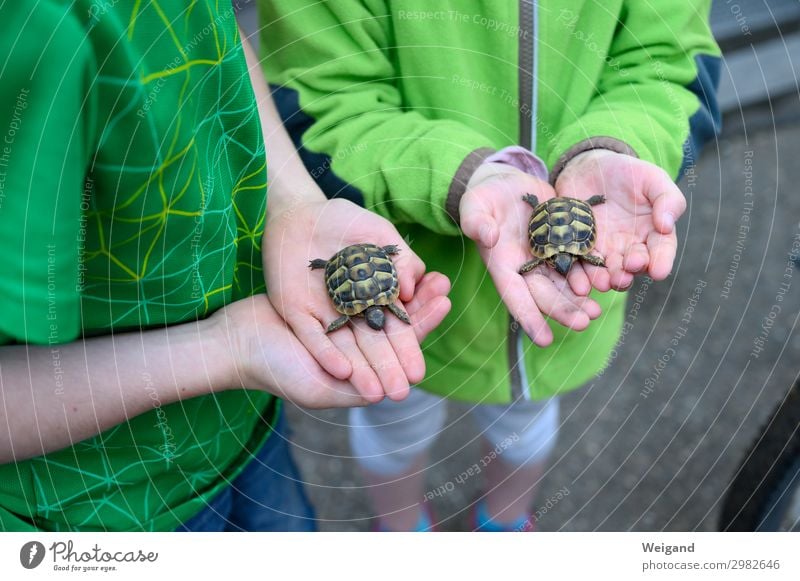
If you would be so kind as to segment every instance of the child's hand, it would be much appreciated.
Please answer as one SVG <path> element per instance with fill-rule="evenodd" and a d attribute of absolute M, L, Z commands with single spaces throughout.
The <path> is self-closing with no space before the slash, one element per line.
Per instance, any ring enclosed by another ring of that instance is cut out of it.
<path fill-rule="evenodd" d="M 523 276 L 518 273 L 519 268 L 532 258 L 528 234 L 528 225 L 531 215 L 531 207 L 521 198 L 528 193 L 536 195 L 541 203 L 556 194 L 547 183 L 506 164 L 485 163 L 474 173 L 460 202 L 460 217 L 462 232 L 475 242 L 499 293 L 510 312 L 536 344 L 545 347 L 553 341 L 553 335 L 542 314 L 573 330 L 584 330 L 601 313 L 600 307 L 595 301 L 585 296 L 591 290 L 589 280 L 582 270 L 573 268 L 566 279 L 544 264 Z"/>
<path fill-rule="evenodd" d="M 328 295 L 323 271 L 309 269 L 309 261 L 318 258 L 327 259 L 348 244 L 368 242 L 382 246 L 393 244 L 400 248 L 399 255 L 392 257 L 398 272 L 400 288 L 399 306 L 409 311 L 426 266 L 408 246 L 394 227 L 386 220 L 346 200 L 309 202 L 298 199 L 296 203 L 285 203 L 269 216 L 264 233 L 263 252 L 265 275 L 269 297 L 277 312 L 323 369 L 340 380 L 349 380 L 360 395 L 369 401 L 379 401 L 385 394 L 398 401 L 407 395 L 410 383 L 417 383 L 424 377 L 425 366 L 418 339 L 413 329 L 387 311 L 385 331 L 377 332 L 358 320 L 328 335 L 324 332 L 328 325 L 340 316 Z M 430 306 L 427 323 L 439 324 L 449 309 L 449 302 L 443 297 L 450 290 L 448 283 L 429 286 L 440 294 L 428 297 Z"/>
<path fill-rule="evenodd" d="M 606 203 L 593 207 L 597 228 L 596 252 L 605 258 L 606 269 L 582 263 L 573 265 L 585 271 L 594 287 L 601 291 L 612 289 L 624 290 L 632 284 L 634 275 L 646 272 L 653 280 L 664 280 L 671 271 L 677 248 L 677 241 L 674 224 L 686 209 L 686 201 L 682 193 L 670 177 L 660 168 L 643 160 L 606 150 L 593 150 L 579 155 L 569 162 L 557 179 L 556 188 L 558 195 L 585 199 L 600 193 L 606 197 Z"/>
<path fill-rule="evenodd" d="M 209 320 L 219 340 L 234 363 L 232 367 L 236 376 L 227 385 L 264 390 L 304 407 L 315 408 L 348 407 L 366 405 L 373 402 L 373 398 L 366 399 L 351 382 L 337 379 L 325 372 L 306 348 L 287 326 L 266 296 L 262 294 L 238 301 L 215 313 Z M 417 285 L 415 297 L 404 305 L 412 321 L 411 329 L 417 341 L 421 341 L 438 325 L 449 310 L 449 300 L 444 296 L 449 290 L 449 279 L 438 273 L 427 273 Z"/>

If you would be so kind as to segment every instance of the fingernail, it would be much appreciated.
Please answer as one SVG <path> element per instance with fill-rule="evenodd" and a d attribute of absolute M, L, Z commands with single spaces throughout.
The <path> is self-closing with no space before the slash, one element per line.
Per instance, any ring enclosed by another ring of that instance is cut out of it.
<path fill-rule="evenodd" d="M 664 221 L 665 225 L 671 230 L 674 227 L 675 223 L 675 217 L 670 213 L 666 213 L 664 217 Z"/>

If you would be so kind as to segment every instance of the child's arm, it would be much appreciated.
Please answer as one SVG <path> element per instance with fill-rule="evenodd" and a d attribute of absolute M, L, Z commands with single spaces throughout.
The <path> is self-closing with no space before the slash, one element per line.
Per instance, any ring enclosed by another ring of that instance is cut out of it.
<path fill-rule="evenodd" d="M 304 345 L 328 372 L 340 379 L 348 379 L 364 397 L 371 401 L 379 401 L 385 395 L 398 400 L 406 397 L 410 384 L 423 380 L 425 366 L 419 343 L 412 328 L 389 315 L 386 324 L 386 333 L 374 331 L 358 322 L 326 336 L 325 327 L 339 316 L 328 297 L 323 274 L 308 270 L 309 261 L 318 258 L 326 259 L 348 244 L 370 242 L 380 246 L 397 245 L 401 252 L 393 259 L 398 271 L 401 301 L 410 301 L 415 294 L 415 289 L 425 272 L 425 266 L 389 221 L 346 200 L 328 200 L 308 173 L 296 152 L 270 96 L 257 59 L 246 40 L 244 45 L 264 133 L 269 168 L 268 210 L 263 243 L 264 270 L 270 300 Z M 449 309 L 449 302 L 444 295 L 449 291 L 449 284 L 443 284 L 441 296 L 434 297 L 432 316 L 427 322 L 441 321 Z"/>
<path fill-rule="evenodd" d="M 338 0 L 330 2 L 299 0 L 292 2 L 262 0 L 259 5 L 262 29 L 262 44 L 266 47 L 262 64 L 271 83 L 279 83 L 287 89 L 275 94 L 282 112 L 297 111 L 285 124 L 303 128 L 303 145 L 319 155 L 305 159 L 309 170 L 315 176 L 337 173 L 342 179 L 331 178 L 326 193 L 353 200 L 395 223 L 415 223 L 441 234 L 458 235 L 460 231 L 456 218 L 458 202 L 473 171 L 493 152 L 491 140 L 476 127 L 446 119 L 431 119 L 422 112 L 405 108 L 398 84 L 401 75 L 390 58 L 393 43 L 391 3 L 385 0 Z"/>
<path fill-rule="evenodd" d="M 164 404 L 234 386 L 236 379 L 233 361 L 221 340 L 220 330 L 209 320 L 159 330 L 100 337 L 54 346 L 12 345 L 0 347 L 0 463 L 19 460 L 57 450 L 89 437 L 153 408 L 157 404 Z"/>
<path fill-rule="evenodd" d="M 609 59 L 619 67 L 607 67 L 598 84 L 597 92 L 586 110 L 559 132 L 549 145 L 548 160 L 554 167 L 551 178 L 559 195 L 582 197 L 603 193 L 609 202 L 595 208 L 598 224 L 597 250 L 606 257 L 607 269 L 582 266 L 591 276 L 594 286 L 602 290 L 629 287 L 636 273 L 646 273 L 656 280 L 664 279 L 671 271 L 677 247 L 674 223 L 686 209 L 686 200 L 673 181 L 680 177 L 681 168 L 695 163 L 700 145 L 719 132 L 719 114 L 716 99 L 719 65 L 719 50 L 710 31 L 708 18 L 710 0 L 674 2 L 641 2 L 633 0 L 625 3 L 623 16 L 609 50 Z"/>
<path fill-rule="evenodd" d="M 305 407 L 321 408 L 363 405 L 367 403 L 349 382 L 336 380 L 323 371 L 273 309 L 264 294 L 231 303 L 206 320 L 178 325 L 163 329 L 98 337 L 55 346 L 9 345 L 0 347 L 0 464 L 24 459 L 58 450 L 90 437 L 155 407 L 209 393 L 242 388 L 261 389 Z M 414 298 L 406 304 L 417 340 L 421 341 L 441 320 L 443 296 L 449 287 L 447 278 L 430 272 L 417 285 Z"/>
<path fill-rule="evenodd" d="M 290 3 L 265 0 L 260 4 L 263 14 L 263 38 L 269 46 L 262 63 L 269 76 L 288 87 L 275 98 L 286 100 L 286 110 L 298 110 L 286 123 L 307 126 L 302 139 L 309 150 L 326 153 L 306 162 L 312 174 L 329 175 L 327 194 L 354 200 L 396 223 L 417 223 L 437 233 L 455 235 L 462 232 L 474 241 L 510 313 L 537 344 L 544 346 L 553 340 L 543 314 L 572 329 L 583 330 L 599 312 L 599 305 L 575 293 L 569 286 L 545 276 L 530 277 L 530 283 L 516 271 L 529 258 L 530 252 L 524 234 L 511 243 L 511 237 L 526 229 L 530 210 L 521 199 L 523 193 L 537 191 L 542 199 L 555 195 L 547 182 L 521 172 L 514 191 L 504 198 L 490 193 L 485 199 L 496 202 L 497 233 L 503 233 L 500 250 L 485 246 L 480 227 L 471 227 L 485 214 L 479 204 L 463 204 L 465 192 L 494 150 L 490 139 L 480 132 L 481 123 L 468 124 L 446 119 L 431 119 L 422 112 L 404 107 L 398 84 L 399 73 L 390 57 L 393 48 L 391 4 L 385 0 L 298 1 Z M 328 170 L 332 168 L 355 183 L 347 184 Z M 300 95 L 302 110 L 292 101 Z"/>

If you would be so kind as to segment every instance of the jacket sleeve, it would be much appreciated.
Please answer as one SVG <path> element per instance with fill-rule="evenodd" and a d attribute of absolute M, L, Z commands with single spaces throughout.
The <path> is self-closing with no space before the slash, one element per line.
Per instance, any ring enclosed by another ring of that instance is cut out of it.
<path fill-rule="evenodd" d="M 550 142 L 546 157 L 553 182 L 568 160 L 584 150 L 604 147 L 631 154 L 660 166 L 673 177 L 678 177 L 684 168 L 694 160 L 702 144 L 720 132 L 720 118 L 716 97 L 720 66 L 719 51 L 709 27 L 710 0 L 693 0 L 646 2 L 631 0 L 625 2 L 609 52 L 609 61 L 617 63 L 616 67 L 606 67 L 598 82 L 595 95 L 584 112 L 559 131 Z"/>
<path fill-rule="evenodd" d="M 473 172 L 493 151 L 487 138 L 470 127 L 453 121 L 427 119 L 418 112 L 402 109 L 401 96 L 395 84 L 398 73 L 390 60 L 391 26 L 386 0 L 338 0 L 334 2 L 299 0 L 291 2 L 260 1 L 262 42 L 266 50 L 262 62 L 269 82 L 279 85 L 273 89 L 274 99 L 308 169 L 329 197 L 344 196 L 373 210 L 396 223 L 413 221 L 441 234 L 457 234 L 457 205 Z"/>

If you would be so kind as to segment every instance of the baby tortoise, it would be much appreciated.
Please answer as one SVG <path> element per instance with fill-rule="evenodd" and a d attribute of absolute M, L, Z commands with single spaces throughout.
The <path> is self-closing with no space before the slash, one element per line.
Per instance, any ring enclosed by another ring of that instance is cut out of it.
<path fill-rule="evenodd" d="M 383 307 L 387 308 L 405 323 L 411 324 L 409 317 L 395 302 L 399 294 L 399 285 L 397 272 L 390 256 L 399 253 L 399 247 L 392 245 L 382 247 L 366 243 L 350 245 L 336 253 L 330 260 L 318 259 L 310 261 L 310 269 L 325 269 L 325 277 L 327 289 L 337 311 L 343 315 L 328 326 L 326 334 L 343 327 L 353 316 L 364 316 L 368 325 L 373 329 L 380 330 L 384 327 L 385 318 Z"/>
<path fill-rule="evenodd" d="M 520 268 L 519 273 L 524 274 L 544 262 L 554 267 L 557 272 L 566 276 L 573 263 L 579 258 L 593 265 L 605 266 L 603 258 L 588 253 L 594 248 L 596 240 L 596 229 L 594 217 L 591 207 L 606 202 L 603 195 L 595 195 L 585 201 L 567 197 L 554 197 L 540 204 L 534 195 L 526 194 L 522 199 L 534 208 L 529 224 L 528 230 L 531 249 L 534 259 L 526 263 Z"/>

